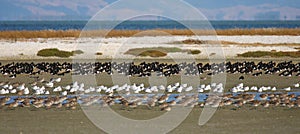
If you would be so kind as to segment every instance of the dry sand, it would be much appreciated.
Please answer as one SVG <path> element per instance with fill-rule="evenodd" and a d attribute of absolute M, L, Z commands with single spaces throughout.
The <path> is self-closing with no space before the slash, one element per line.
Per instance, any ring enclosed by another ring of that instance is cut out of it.
<path fill-rule="evenodd" d="M 24 40 L 15 42 L 10 40 L 0 40 L 0 50 L 2 50 L 0 54 L 0 59 L 45 59 L 45 58 L 36 56 L 37 52 L 42 49 L 49 48 L 57 48 L 61 50 L 71 51 L 76 50 L 83 50 L 84 54 L 78 56 L 77 58 L 115 58 L 117 57 L 130 58 L 134 57 L 129 55 L 123 55 L 126 51 L 133 48 L 154 47 L 178 47 L 184 49 L 197 49 L 201 51 L 200 54 L 191 56 L 186 54 L 181 53 L 177 53 L 169 54 L 167 58 L 173 57 L 174 58 L 181 58 L 185 57 L 192 58 L 204 58 L 213 53 L 222 54 L 218 56 L 229 58 L 233 58 L 242 53 L 250 51 L 269 51 L 273 50 L 282 51 L 297 51 L 296 46 L 285 45 L 279 46 L 278 45 L 274 46 L 269 45 L 267 46 L 246 46 L 234 44 L 230 45 L 230 44 L 223 45 L 219 44 L 203 44 L 199 45 L 183 44 L 173 44 L 170 42 L 182 41 L 188 39 L 210 40 L 217 41 L 215 40 L 232 42 L 241 43 L 259 43 L 266 44 L 289 43 L 300 43 L 300 36 L 163 36 L 151 37 L 146 36 L 144 37 L 124 37 L 102 38 L 80 38 L 77 40 L 74 38 L 61 38 L 39 39 L 24 39 Z M 95 54 L 96 52 L 100 52 L 104 55 L 96 56 Z"/>

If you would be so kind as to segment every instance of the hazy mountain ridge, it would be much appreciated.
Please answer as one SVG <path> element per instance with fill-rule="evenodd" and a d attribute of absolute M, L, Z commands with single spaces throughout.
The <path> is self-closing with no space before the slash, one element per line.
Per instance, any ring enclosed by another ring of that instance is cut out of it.
<path fill-rule="evenodd" d="M 77 0 L 70 1 L 52 0 L 2 0 L 0 6 L 0 20 L 87 20 L 101 9 L 111 3 L 115 0 L 86 0 L 88 1 Z M 274 4 L 270 3 L 271 4 L 251 5 L 237 5 L 228 7 L 218 8 L 214 8 L 196 7 L 210 20 L 286 20 L 300 20 L 300 8 L 283 5 Z M 126 11 L 125 7 L 123 10 Z"/>

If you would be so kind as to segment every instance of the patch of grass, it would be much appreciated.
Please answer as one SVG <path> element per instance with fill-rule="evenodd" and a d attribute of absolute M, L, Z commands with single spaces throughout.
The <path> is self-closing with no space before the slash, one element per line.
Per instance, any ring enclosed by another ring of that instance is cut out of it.
<path fill-rule="evenodd" d="M 277 43 L 273 44 L 257 43 L 242 43 L 227 41 L 208 40 L 199 40 L 189 39 L 185 39 L 187 40 L 179 41 L 172 42 L 169 44 L 214 44 L 231 45 L 235 45 L 252 46 L 299 46 L 300 44 L 300 43 Z"/>
<path fill-rule="evenodd" d="M 300 56 L 300 51 L 294 51 L 296 52 L 292 51 L 285 52 L 281 51 L 277 52 L 278 51 L 269 51 L 271 52 L 265 51 L 254 51 L 250 52 L 247 52 L 242 54 L 238 54 L 239 57 L 267 57 L 265 56 L 274 57 L 286 57 L 299 58 Z"/>
<path fill-rule="evenodd" d="M 209 56 L 213 56 L 217 54 L 215 53 L 210 53 Z"/>
<path fill-rule="evenodd" d="M 202 52 L 199 50 L 192 50 L 188 51 L 188 54 L 197 55 L 195 54 L 200 54 Z"/>
<path fill-rule="evenodd" d="M 74 51 L 70 51 L 74 54 L 81 54 L 85 53 L 81 50 L 76 50 Z"/>
<path fill-rule="evenodd" d="M 143 53 L 138 54 L 138 56 L 142 56 L 145 57 L 143 56 L 157 57 L 163 57 L 167 55 L 167 53 L 156 50 L 147 50 L 145 51 L 141 52 Z"/>
<path fill-rule="evenodd" d="M 77 54 L 81 54 L 84 52 L 80 50 L 70 51 L 66 51 L 60 50 L 56 48 L 49 48 L 47 49 L 43 49 L 39 51 L 38 50 L 37 56 L 48 57 L 56 57 L 67 58 L 73 56 Z"/>
<path fill-rule="evenodd" d="M 159 57 L 163 57 L 167 55 L 167 53 L 182 52 L 190 54 L 198 54 L 202 52 L 199 50 L 194 50 L 182 49 L 175 47 L 151 47 L 149 48 L 136 48 L 130 49 L 124 54 L 128 54 L 136 56 L 142 56 Z"/>

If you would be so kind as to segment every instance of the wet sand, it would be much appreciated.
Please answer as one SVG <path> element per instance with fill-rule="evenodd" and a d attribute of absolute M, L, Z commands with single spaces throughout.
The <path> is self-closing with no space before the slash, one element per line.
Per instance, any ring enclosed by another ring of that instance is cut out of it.
<path fill-rule="evenodd" d="M 198 107 L 195 107 L 188 116 L 177 128 L 169 133 L 198 133 L 222 133 L 226 134 L 231 133 L 294 133 L 300 133 L 300 119 L 299 108 L 290 109 L 281 107 L 271 108 L 273 107 L 267 108 L 258 107 L 256 110 L 246 106 L 239 109 L 233 110 L 232 107 L 219 108 L 210 120 L 205 125 L 201 126 L 198 125 L 198 120 L 202 109 Z M 65 110 L 49 109 L 51 110 L 28 108 L 18 108 L 13 110 L 3 109 L 0 110 L 0 127 L 1 133 L 28 133 L 32 134 L 45 133 L 60 133 L 71 134 L 76 133 L 84 134 L 105 133 L 94 125 L 84 114 L 81 109 L 73 110 L 74 111 Z M 115 110 L 122 115 L 126 115 L 127 118 L 140 119 L 151 116 L 155 116 L 164 113 L 156 109 L 152 110 L 145 109 L 143 106 L 129 111 L 125 110 L 120 110 L 118 106 L 114 106 Z"/>

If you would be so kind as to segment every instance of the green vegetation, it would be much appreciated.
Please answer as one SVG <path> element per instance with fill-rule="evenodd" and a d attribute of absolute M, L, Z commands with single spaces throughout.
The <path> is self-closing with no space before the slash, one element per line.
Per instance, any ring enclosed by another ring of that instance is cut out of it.
<path fill-rule="evenodd" d="M 231 45 L 235 45 L 252 46 L 299 46 L 300 44 L 300 43 L 276 43 L 272 44 L 260 43 L 241 43 L 237 42 L 227 41 L 219 40 L 221 41 L 215 40 L 199 40 L 191 39 L 187 39 L 185 40 L 172 42 L 169 44 L 214 44 Z"/>
<path fill-rule="evenodd" d="M 188 54 L 194 54 L 192 55 L 200 54 L 202 52 L 199 50 L 192 50 L 188 51 Z"/>
<path fill-rule="evenodd" d="M 286 57 L 299 58 L 300 56 L 300 51 L 290 51 L 286 52 L 280 51 L 279 52 L 273 51 L 267 52 L 269 51 L 253 51 L 251 52 L 247 52 L 242 54 L 238 54 L 239 57 L 267 57 L 265 56 L 274 57 Z"/>
<path fill-rule="evenodd" d="M 143 56 L 158 57 L 163 57 L 167 55 L 167 53 L 156 50 L 148 50 L 143 52 L 137 55 L 139 56 Z"/>
<path fill-rule="evenodd" d="M 136 56 L 141 56 L 146 57 L 144 56 L 157 57 L 163 57 L 167 55 L 167 53 L 182 52 L 190 54 L 198 54 L 202 52 L 199 50 L 188 50 L 182 49 L 175 47 L 153 47 L 149 48 L 137 48 L 131 49 L 124 53 L 127 54 L 128 54 Z"/>
<path fill-rule="evenodd" d="M 48 57 L 56 57 L 67 58 L 71 56 L 73 56 L 77 54 L 81 54 L 84 52 L 80 50 L 70 51 L 66 51 L 60 50 L 56 48 L 49 48 L 47 49 L 43 49 L 39 51 L 38 50 L 37 56 Z"/>

